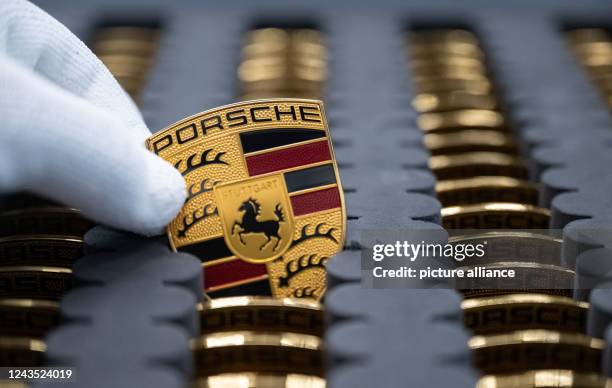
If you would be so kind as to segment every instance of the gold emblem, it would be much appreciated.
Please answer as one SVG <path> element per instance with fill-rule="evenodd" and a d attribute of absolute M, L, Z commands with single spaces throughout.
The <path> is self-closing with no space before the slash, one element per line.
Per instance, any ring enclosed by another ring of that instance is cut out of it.
<path fill-rule="evenodd" d="M 197 369 L 196 375 L 200 377 L 228 373 L 239 373 L 248 370 L 254 372 L 279 374 L 296 373 L 323 377 L 325 369 L 323 347 L 323 340 L 316 336 L 304 334 L 281 332 L 234 331 L 208 334 L 192 340 L 189 345 L 194 353 L 194 362 Z M 218 362 L 222 359 L 226 362 Z"/>
<path fill-rule="evenodd" d="M 464 315 L 464 325 L 476 335 L 495 334 L 519 330 L 532 329 L 554 330 L 559 332 L 580 333 L 586 332 L 586 325 L 589 306 L 587 302 L 577 301 L 567 297 L 532 293 L 524 293 L 468 299 L 464 300 L 461 305 Z"/>
<path fill-rule="evenodd" d="M 532 182 L 504 176 L 478 176 L 470 178 L 447 180 L 437 182 L 436 187 L 437 196 L 443 206 L 450 206 L 474 204 L 492 202 L 508 202 L 519 203 L 529 205 L 538 205 L 538 185 Z"/>
<path fill-rule="evenodd" d="M 68 268 L 35 266 L 10 266 L 8 267 L 0 267 L 0 298 L 17 298 L 58 300 L 67 292 L 72 288 L 72 270 Z"/>
<path fill-rule="evenodd" d="M 531 370 L 539 370 L 556 368 L 561 369 L 568 369 L 580 372 L 600 372 L 602 353 L 606 343 L 602 340 L 582 334 L 567 333 L 545 330 L 519 330 L 507 334 L 481 335 L 472 337 L 469 341 L 469 346 L 472 350 L 474 357 L 474 365 L 485 374 L 500 374 L 524 372 Z"/>
<path fill-rule="evenodd" d="M 325 379 L 321 377 L 312 375 L 307 375 L 296 373 L 284 374 L 264 373 L 241 372 L 237 373 L 225 373 L 196 379 L 192 385 L 192 388 L 216 388 L 239 387 L 264 387 L 287 388 L 325 388 L 326 384 Z"/>
<path fill-rule="evenodd" d="M 204 335 L 220 332 L 250 330 L 264 332 L 285 332 L 307 334 L 323 338 L 324 324 L 324 313 L 320 303 L 309 299 L 281 298 L 243 296 L 239 297 L 220 298 L 206 301 L 198 305 L 198 310 L 200 314 L 200 332 Z"/>
<path fill-rule="evenodd" d="M 0 300 L 0 316 L 3 317 L 0 327 L 6 336 L 20 336 L 40 338 L 44 337 L 48 331 L 60 322 L 59 302 L 49 300 L 45 300 L 18 298 L 12 299 L 4 298 Z"/>
<path fill-rule="evenodd" d="M 510 374 L 492 375 L 486 375 L 480 378 L 477 383 L 476 388 L 501 388 L 524 387 L 581 387 L 604 388 L 609 386 L 610 382 L 607 383 L 605 378 L 596 372 L 582 372 L 566 369 L 547 369 L 543 370 L 532 370 L 524 372 Z"/>
<path fill-rule="evenodd" d="M 21 367 L 38 367 L 44 364 L 44 355 L 46 351 L 46 344 L 42 340 L 33 338 L 8 336 L 0 336 L 0 365 L 18 365 Z"/>
<path fill-rule="evenodd" d="M 479 229 L 497 229 L 501 228 L 520 229 L 548 229 L 550 218 L 550 210 L 529 205 L 514 203 L 493 202 L 481 204 L 460 206 L 454 206 L 442 208 L 441 213 L 443 226 L 448 229 L 462 229 L 466 228 Z"/>
<path fill-rule="evenodd" d="M 292 214 L 288 212 L 290 205 L 286 187 L 281 175 L 274 175 L 261 178 L 257 178 L 216 186 L 214 192 L 224 231 L 224 237 L 228 247 L 235 255 L 244 260 L 257 263 L 263 263 L 276 259 L 288 250 L 291 244 L 294 226 Z"/>
<path fill-rule="evenodd" d="M 110 71 L 120 85 L 134 100 L 138 99 L 154 59 L 159 42 L 159 30 L 158 26 L 143 27 L 135 25 L 106 26 L 95 31 L 91 44 L 92 50 Z"/>
<path fill-rule="evenodd" d="M 509 261 L 500 261 L 484 266 L 473 265 L 457 267 L 466 273 L 471 272 L 474 277 L 457 278 L 455 284 L 456 288 L 463 294 L 464 298 L 477 298 L 529 292 L 536 292 L 542 294 L 572 297 L 575 272 L 562 266 L 536 263 Z M 515 274 L 513 278 L 494 277 L 488 272 L 498 270 L 512 270 Z"/>
<path fill-rule="evenodd" d="M 321 299 L 325 290 L 325 263 L 343 247 L 346 220 L 343 195 L 322 102 L 302 99 L 272 99 L 241 102 L 203 112 L 176 123 L 149 138 L 148 148 L 171 163 L 185 178 L 188 192 L 187 199 L 180 213 L 167 228 L 172 249 L 193 254 L 201 259 L 204 270 L 205 293 L 211 298 L 246 295 Z"/>

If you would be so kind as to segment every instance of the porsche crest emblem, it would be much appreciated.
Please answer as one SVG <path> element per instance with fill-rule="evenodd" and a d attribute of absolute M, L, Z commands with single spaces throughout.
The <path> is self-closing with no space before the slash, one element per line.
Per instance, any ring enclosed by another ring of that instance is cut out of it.
<path fill-rule="evenodd" d="M 278 297 L 300 297 L 320 299 L 325 291 L 325 263 L 342 248 L 345 235 L 346 219 L 343 195 L 322 102 L 302 99 L 273 99 L 241 102 L 207 111 L 185 119 L 153 135 L 147 142 L 148 148 L 174 165 L 185 178 L 188 192 L 187 199 L 181 211 L 167 228 L 172 249 L 193 254 L 202 260 L 206 295 L 213 298 L 240 295 L 272 295 Z"/>

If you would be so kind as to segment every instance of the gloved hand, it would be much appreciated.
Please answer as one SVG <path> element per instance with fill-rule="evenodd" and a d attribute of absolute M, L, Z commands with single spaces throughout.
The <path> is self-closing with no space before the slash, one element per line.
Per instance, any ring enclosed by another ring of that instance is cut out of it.
<path fill-rule="evenodd" d="M 0 194 L 23 190 L 35 192 L 81 210 L 87 217 L 109 226 L 148 235 L 160 233 L 165 225 L 177 214 L 185 199 L 185 185 L 182 176 L 168 163 L 145 149 L 144 141 L 150 134 L 134 104 L 105 67 L 85 45 L 64 26 L 40 9 L 25 0 L 1 0 L 0 5 Z"/>

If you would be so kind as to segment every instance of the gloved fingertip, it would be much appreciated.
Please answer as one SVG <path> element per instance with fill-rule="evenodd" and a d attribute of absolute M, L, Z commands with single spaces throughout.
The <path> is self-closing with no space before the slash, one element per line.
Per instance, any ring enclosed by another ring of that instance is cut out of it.
<path fill-rule="evenodd" d="M 181 174 L 170 164 L 157 156 L 150 154 L 151 159 L 148 166 L 147 187 L 141 198 L 141 203 L 135 204 L 131 210 L 131 225 L 130 230 L 141 235 L 150 236 L 163 234 L 165 228 L 178 213 L 185 202 L 186 194 L 186 190 L 185 181 Z"/>

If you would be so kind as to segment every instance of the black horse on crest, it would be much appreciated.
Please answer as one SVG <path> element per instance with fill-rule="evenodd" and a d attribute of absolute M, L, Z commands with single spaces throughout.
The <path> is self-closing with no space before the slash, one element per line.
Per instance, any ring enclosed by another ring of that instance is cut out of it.
<path fill-rule="evenodd" d="M 232 227 L 232 234 L 236 234 L 236 227 L 239 227 L 238 235 L 241 242 L 244 246 L 246 244 L 243 238 L 243 234 L 264 234 L 267 239 L 260 248 L 260 251 L 264 249 L 266 245 L 272 241 L 272 237 L 276 239 L 276 242 L 273 248 L 274 252 L 277 248 L 281 239 L 279 235 L 280 223 L 285 221 L 281 205 L 277 203 L 274 213 L 276 217 L 276 220 L 269 220 L 259 221 L 261 205 L 254 198 L 250 198 L 243 202 L 238 210 L 244 213 L 241 221 L 235 221 Z"/>

